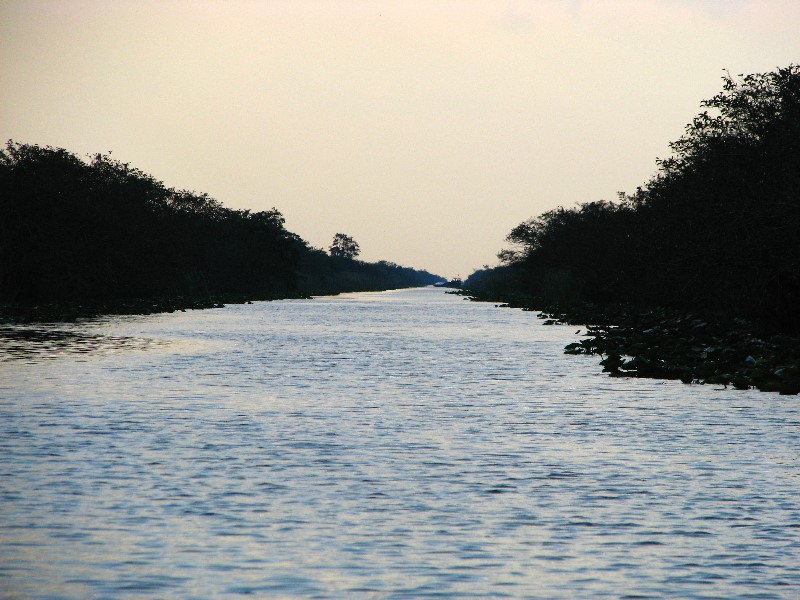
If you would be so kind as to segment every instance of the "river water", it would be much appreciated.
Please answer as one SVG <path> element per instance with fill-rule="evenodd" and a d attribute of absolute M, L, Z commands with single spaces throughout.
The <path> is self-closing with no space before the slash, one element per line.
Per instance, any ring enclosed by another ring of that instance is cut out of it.
<path fill-rule="evenodd" d="M 610 378 L 601 373 L 597 357 L 564 356 L 562 346 L 577 339 L 575 326 L 546 326 L 532 314 L 470 301 L 429 288 L 232 306 L 221 309 L 148 316 L 117 317 L 25 329 L 3 328 L 0 346 L 0 596 L 45 598 L 294 597 L 336 598 L 499 597 L 544 598 L 799 598 L 800 592 L 800 399 L 660 381 Z"/>

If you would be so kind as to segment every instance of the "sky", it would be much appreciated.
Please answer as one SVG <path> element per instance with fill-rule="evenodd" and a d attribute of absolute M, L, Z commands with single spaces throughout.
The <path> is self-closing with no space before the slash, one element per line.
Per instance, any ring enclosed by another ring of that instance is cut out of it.
<path fill-rule="evenodd" d="M 182 1 L 166 0 L 0 0 L 0 136 L 6 140 L 65 148 L 81 156 L 102 152 L 153 175 L 170 187 L 208 193 L 229 207 L 265 210 L 275 207 L 286 217 L 286 227 L 317 247 L 327 248 L 336 232 L 349 234 L 361 245 L 363 260 L 388 260 L 450 277 L 465 276 L 484 265 L 494 265 L 507 233 L 518 223 L 555 207 L 617 197 L 617 192 L 632 192 L 656 173 L 656 157 L 664 157 L 705 100 L 721 90 L 723 74 L 758 73 L 800 62 L 800 3 L 795 0 L 533 0 L 529 1 L 347 0 Z"/>

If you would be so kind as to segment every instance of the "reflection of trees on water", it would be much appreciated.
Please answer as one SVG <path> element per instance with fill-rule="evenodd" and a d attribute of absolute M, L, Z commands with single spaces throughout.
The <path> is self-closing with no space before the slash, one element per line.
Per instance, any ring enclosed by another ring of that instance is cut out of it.
<path fill-rule="evenodd" d="M 162 340 L 158 340 L 125 336 L 110 336 L 63 329 L 0 327 L 0 361 L 11 361 L 31 358 L 44 359 L 55 359 L 65 354 L 98 353 L 109 353 L 124 350 L 146 350 L 167 344 Z"/>

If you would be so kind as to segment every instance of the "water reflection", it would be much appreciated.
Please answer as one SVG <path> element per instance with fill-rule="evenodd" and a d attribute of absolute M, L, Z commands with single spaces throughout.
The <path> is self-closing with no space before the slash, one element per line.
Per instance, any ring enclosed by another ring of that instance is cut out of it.
<path fill-rule="evenodd" d="M 50 350 L 0 364 L 0 597 L 69 598 L 256 596 L 342 598 L 514 597 L 535 598 L 790 598 L 800 585 L 800 468 L 797 455 L 800 402 L 797 398 L 668 382 L 606 378 L 593 357 L 570 357 L 561 352 L 576 328 L 545 327 L 530 314 L 464 301 L 435 290 L 408 291 L 232 306 L 226 309 L 37 328 L 46 335 L 12 334 L 5 343 Z"/>
<path fill-rule="evenodd" d="M 59 358 L 71 354 L 88 354 L 92 353 L 103 354 L 123 351 L 140 350 L 151 350 L 169 344 L 166 340 L 137 337 L 100 334 L 78 329 L 68 329 L 57 326 L 38 325 L 40 326 L 0 326 L 0 361 L 31 360 L 46 360 Z"/>

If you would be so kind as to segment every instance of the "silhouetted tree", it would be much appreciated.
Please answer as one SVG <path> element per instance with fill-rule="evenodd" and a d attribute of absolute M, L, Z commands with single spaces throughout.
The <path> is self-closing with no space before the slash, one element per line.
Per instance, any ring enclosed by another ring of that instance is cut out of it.
<path fill-rule="evenodd" d="M 350 259 L 353 259 L 360 254 L 360 249 L 358 243 L 351 237 L 342 233 L 336 233 L 329 250 L 331 256 Z"/>

